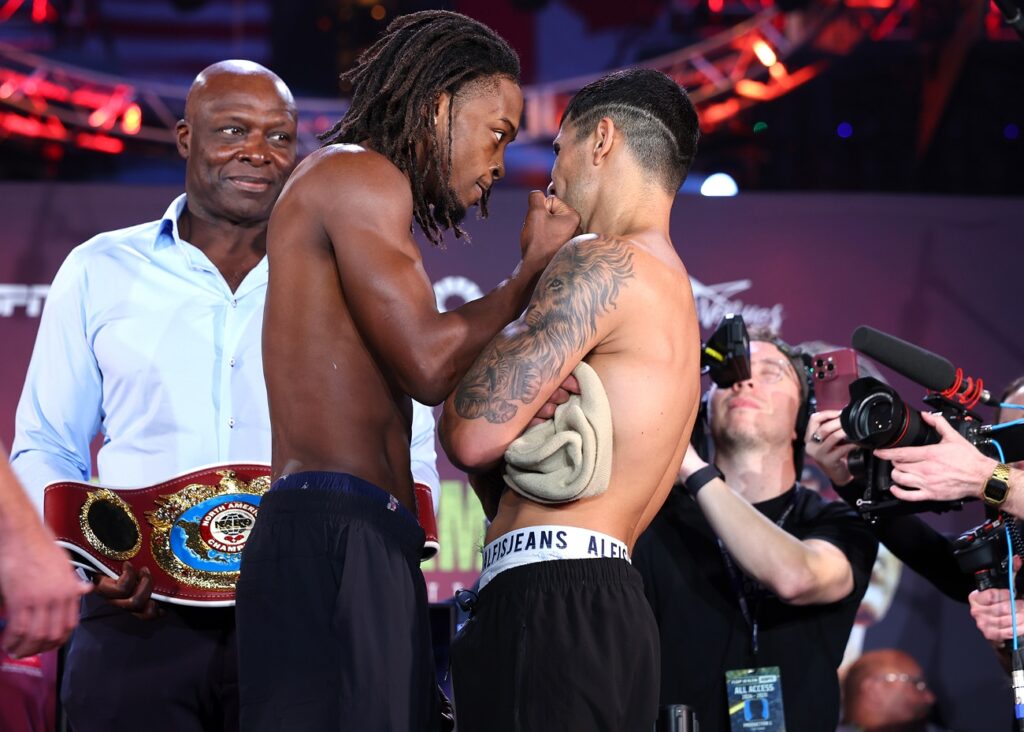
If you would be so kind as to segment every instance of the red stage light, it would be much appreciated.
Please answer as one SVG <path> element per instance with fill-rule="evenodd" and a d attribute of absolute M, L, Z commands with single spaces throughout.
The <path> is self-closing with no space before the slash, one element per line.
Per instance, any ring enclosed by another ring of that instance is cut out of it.
<path fill-rule="evenodd" d="M 735 89 L 736 93 L 744 97 L 760 101 L 766 101 L 774 98 L 777 94 L 771 87 L 761 82 L 749 79 L 742 79 L 736 82 Z"/>
<path fill-rule="evenodd" d="M 703 108 L 700 115 L 702 127 L 711 128 L 740 112 L 740 105 L 739 100 L 735 98 L 731 98 L 719 103 L 713 104 Z"/>
<path fill-rule="evenodd" d="M 32 98 L 45 98 L 60 102 L 66 102 L 69 98 L 70 94 L 69 90 L 59 84 L 48 81 L 44 78 L 34 75 L 28 76 L 5 69 L 0 69 L 0 99 L 8 98 L 18 91 Z"/>
<path fill-rule="evenodd" d="M 24 117 L 14 113 L 0 114 L 0 129 L 10 133 L 32 138 L 46 139 L 62 141 L 67 138 L 67 131 L 58 119 L 50 116 L 44 121 L 34 117 Z"/>
<path fill-rule="evenodd" d="M 121 140 L 106 135 L 85 133 L 78 133 L 75 137 L 75 142 L 79 147 L 109 154 L 118 154 L 124 151 L 124 144 Z"/>
<path fill-rule="evenodd" d="M 56 19 L 56 11 L 48 0 L 33 0 L 32 15 L 32 20 L 36 23 L 44 23 L 48 21 L 52 21 Z"/>
<path fill-rule="evenodd" d="M 33 0 L 31 11 L 31 18 L 33 22 L 38 23 L 52 22 L 58 17 L 55 9 L 49 0 Z M 0 22 L 8 20 L 24 5 L 25 0 L 7 0 L 0 9 Z"/>
<path fill-rule="evenodd" d="M 91 126 L 108 130 L 112 128 L 118 118 L 126 108 L 126 99 L 131 88 L 121 84 L 107 97 L 102 106 L 95 109 L 88 117 L 88 122 Z M 141 110 L 138 111 L 138 119 L 141 126 Z"/>
<path fill-rule="evenodd" d="M 9 20 L 13 15 L 21 6 L 25 0 L 7 0 L 3 7 L 0 7 L 0 22 Z"/>
<path fill-rule="evenodd" d="M 89 115 L 88 120 L 89 125 L 96 128 L 103 126 L 111 117 L 110 112 L 107 108 L 102 107 L 95 110 Z"/>
<path fill-rule="evenodd" d="M 51 162 L 58 162 L 64 157 L 64 147 L 59 144 L 51 142 L 42 146 L 42 154 L 43 158 Z"/>
<path fill-rule="evenodd" d="M 74 90 L 71 94 L 70 100 L 73 105 L 95 109 L 101 108 L 107 103 L 110 98 L 109 94 L 82 87 L 82 88 Z"/>

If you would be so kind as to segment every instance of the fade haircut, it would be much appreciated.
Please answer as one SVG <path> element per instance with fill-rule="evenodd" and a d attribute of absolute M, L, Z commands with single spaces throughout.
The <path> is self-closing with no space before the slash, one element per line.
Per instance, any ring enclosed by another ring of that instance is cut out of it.
<path fill-rule="evenodd" d="M 652 174 L 657 182 L 668 192 L 675 194 L 686 177 L 696 153 L 699 136 L 699 123 L 695 108 L 684 90 L 666 74 L 650 69 L 630 69 L 611 74 L 586 86 L 575 95 L 564 112 L 562 123 L 571 122 L 576 126 L 576 142 L 587 136 L 602 117 L 610 117 L 623 134 L 627 145 L 641 167 Z"/>
<path fill-rule="evenodd" d="M 461 14 L 445 11 L 423 11 L 402 16 L 393 21 L 380 39 L 360 56 L 355 67 L 340 77 L 354 87 L 350 106 L 344 117 L 320 138 L 327 144 L 368 142 L 375 151 L 385 156 L 410 178 L 415 220 L 431 244 L 440 245 L 445 230 L 452 229 L 458 238 L 464 234 L 457 221 L 465 211 L 448 184 L 452 161 L 452 123 L 456 94 L 471 82 L 504 77 L 519 84 L 520 66 L 516 52 L 490 28 Z M 448 110 L 448 137 L 446 146 L 438 140 L 434 119 L 436 102 L 443 91 L 452 97 Z M 439 182 L 439 193 L 429 195 L 424 186 L 431 177 Z M 480 201 L 481 216 L 487 216 L 487 193 Z M 417 145 L 423 145 L 421 158 L 417 156 Z"/>

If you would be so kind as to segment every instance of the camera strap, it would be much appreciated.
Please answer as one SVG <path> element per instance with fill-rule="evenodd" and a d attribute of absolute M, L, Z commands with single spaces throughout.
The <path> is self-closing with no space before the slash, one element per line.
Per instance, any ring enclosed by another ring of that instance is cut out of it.
<path fill-rule="evenodd" d="M 759 614 L 761 600 L 766 591 L 761 583 L 745 574 L 735 563 L 720 537 L 717 541 L 727 571 L 741 611 L 750 630 L 750 646 L 752 655 L 756 658 L 759 648 Z M 781 515 L 773 523 L 782 530 L 786 521 L 795 508 L 797 493 L 801 488 L 797 482 L 792 490 L 790 497 Z"/>

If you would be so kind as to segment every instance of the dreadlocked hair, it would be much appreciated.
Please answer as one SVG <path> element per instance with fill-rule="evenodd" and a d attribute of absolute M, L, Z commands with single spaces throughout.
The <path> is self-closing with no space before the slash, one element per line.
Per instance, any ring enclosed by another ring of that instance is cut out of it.
<path fill-rule="evenodd" d="M 445 11 L 423 11 L 402 16 L 393 21 L 380 39 L 360 56 L 355 67 L 340 78 L 353 86 L 351 105 L 343 118 L 319 138 L 326 144 L 368 142 L 375 151 L 385 156 L 410 178 L 415 220 L 431 244 L 440 245 L 445 231 L 451 229 L 457 238 L 466 234 L 457 221 L 465 210 L 447 184 L 452 164 L 452 125 L 455 96 L 466 84 L 489 77 L 506 77 L 519 84 L 520 68 L 518 54 L 490 28 L 461 14 Z M 437 139 L 434 111 L 440 93 L 449 93 L 447 145 L 443 147 Z M 438 200 L 429 200 L 425 185 L 432 178 L 440 182 Z M 487 196 L 480 201 L 481 216 L 487 216 Z M 417 143 L 423 143 L 423 159 L 417 159 Z"/>

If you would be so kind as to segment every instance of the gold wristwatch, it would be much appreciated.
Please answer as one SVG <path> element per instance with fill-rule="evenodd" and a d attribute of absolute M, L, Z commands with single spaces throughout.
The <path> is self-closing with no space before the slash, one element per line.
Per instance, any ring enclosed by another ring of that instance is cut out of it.
<path fill-rule="evenodd" d="M 1010 470 L 1008 466 L 1002 463 L 998 463 L 983 488 L 981 495 L 985 502 L 991 505 L 997 506 L 1002 504 L 1007 498 L 1009 491 L 1009 486 Z"/>

